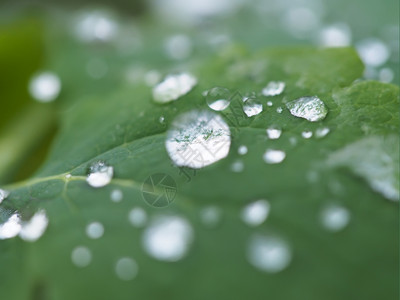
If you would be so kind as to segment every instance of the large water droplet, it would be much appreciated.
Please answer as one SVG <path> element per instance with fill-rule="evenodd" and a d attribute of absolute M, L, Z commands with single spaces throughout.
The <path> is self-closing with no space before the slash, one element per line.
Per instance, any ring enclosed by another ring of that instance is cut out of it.
<path fill-rule="evenodd" d="M 19 231 L 19 235 L 23 240 L 33 242 L 37 240 L 42 236 L 46 229 L 49 221 L 47 216 L 44 210 L 40 210 L 32 216 L 32 217 L 28 222 L 24 223 L 23 224 L 20 233 Z"/>
<path fill-rule="evenodd" d="M 247 117 L 251 117 L 259 114 L 263 111 L 263 107 L 261 103 L 258 98 L 254 97 L 246 97 L 244 98 L 243 99 L 244 103 L 243 106 L 243 110 Z"/>
<path fill-rule="evenodd" d="M 88 224 L 86 228 L 86 233 L 89 238 L 93 239 L 97 239 L 103 236 L 104 232 L 104 226 L 99 222 L 93 222 L 89 224 Z"/>
<path fill-rule="evenodd" d="M 267 135 L 269 139 L 279 139 L 281 135 L 282 131 L 281 129 L 275 127 L 271 127 L 267 129 L 266 128 Z"/>
<path fill-rule="evenodd" d="M 284 151 L 279 150 L 267 149 L 263 156 L 264 161 L 269 164 L 276 164 L 280 163 L 285 159 L 286 155 Z"/>
<path fill-rule="evenodd" d="M 167 133 L 166 146 L 167 151 L 176 166 L 185 166 L 197 169 L 210 165 L 224 158 L 228 155 L 231 142 L 230 131 L 228 126 L 220 116 L 210 111 L 200 111 L 194 110 L 183 114 L 177 117 L 170 128 Z"/>
<path fill-rule="evenodd" d="M 340 206 L 335 205 L 331 205 L 324 208 L 321 213 L 321 221 L 324 227 L 329 230 L 332 231 L 339 231 L 345 228 L 348 224 L 350 220 L 350 215 L 349 211 L 345 208 Z"/>
<path fill-rule="evenodd" d="M 268 216 L 270 209 L 270 205 L 268 201 L 266 200 L 258 200 L 256 201 L 251 203 L 244 207 L 241 213 L 241 218 L 244 222 L 250 226 L 257 226 L 261 224 L 265 221 Z"/>
<path fill-rule="evenodd" d="M 78 267 L 85 267 L 89 265 L 92 259 L 92 254 L 90 250 L 87 247 L 83 246 L 76 246 L 78 247 L 74 248 L 71 254 L 71 257 L 72 263 Z"/>
<path fill-rule="evenodd" d="M 309 97 L 302 97 L 296 100 L 287 103 L 286 106 L 289 110 L 292 115 L 298 117 L 306 119 L 309 121 L 314 122 L 322 120 L 327 116 L 328 110 L 323 101 L 319 99 L 319 98 L 315 96 Z"/>
<path fill-rule="evenodd" d="M 279 95 L 284 91 L 285 87 L 285 83 L 281 81 L 270 81 L 267 86 L 262 90 L 262 94 L 265 96 L 274 96 Z"/>
<path fill-rule="evenodd" d="M 251 237 L 248 247 L 247 253 L 247 257 L 250 263 L 251 264 L 258 269 L 270 273 L 276 273 L 281 271 L 286 268 L 289 264 L 292 256 L 291 251 L 287 244 L 282 240 L 278 238 L 267 236 L 255 235 Z"/>
<path fill-rule="evenodd" d="M 58 76 L 51 72 L 43 72 L 38 74 L 37 74 L 30 80 L 29 85 L 29 92 L 32 97 L 36 100 L 40 102 L 50 102 L 56 99 L 60 93 L 61 87 L 61 82 Z"/>
<path fill-rule="evenodd" d="M 153 97 L 155 102 L 162 103 L 166 103 L 177 100 L 177 99 L 191 91 L 193 87 L 197 84 L 197 79 L 192 75 L 188 73 L 180 73 L 182 74 L 171 75 L 167 76 L 163 81 L 156 85 L 153 89 Z"/>
<path fill-rule="evenodd" d="M 207 91 L 205 96 L 206 98 L 207 105 L 212 109 L 216 111 L 221 111 L 225 109 L 230 105 L 230 101 L 231 93 L 227 88 L 219 87 L 215 87 Z"/>
<path fill-rule="evenodd" d="M 16 213 L 9 217 L 7 221 L 1 224 L 0 225 L 0 240 L 5 239 L 12 238 L 18 235 L 22 227 L 21 222 L 19 215 Z"/>
<path fill-rule="evenodd" d="M 142 227 L 146 224 L 147 220 L 147 214 L 145 210 L 141 208 L 137 207 L 138 208 L 133 208 L 129 213 L 128 219 L 129 217 L 129 222 L 135 227 Z"/>
<path fill-rule="evenodd" d="M 122 280 L 128 281 L 134 279 L 136 276 L 138 272 L 138 266 L 135 260 L 131 258 L 127 257 L 123 257 L 118 260 L 115 266 L 115 271 L 117 276 Z"/>
<path fill-rule="evenodd" d="M 89 173 L 86 179 L 87 183 L 91 186 L 96 188 L 103 187 L 110 183 L 112 179 L 113 175 L 113 167 L 109 166 L 105 163 L 102 161 L 97 161 L 99 162 L 95 162 L 90 166 Z"/>
<path fill-rule="evenodd" d="M 0 190 L 0 203 L 8 197 L 10 193 L 8 191 L 1 189 Z"/>
<path fill-rule="evenodd" d="M 148 254 L 156 259 L 164 261 L 169 261 L 173 262 L 182 259 L 187 253 L 193 238 L 193 230 L 190 224 L 183 218 L 176 216 L 162 216 L 164 217 L 159 217 L 153 220 L 150 226 L 144 231 L 143 238 L 143 244 L 144 248 Z"/>

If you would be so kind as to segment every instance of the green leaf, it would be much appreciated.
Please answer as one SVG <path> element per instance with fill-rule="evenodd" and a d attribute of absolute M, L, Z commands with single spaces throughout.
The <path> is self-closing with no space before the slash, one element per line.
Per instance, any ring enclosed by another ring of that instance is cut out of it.
<path fill-rule="evenodd" d="M 123 85 L 106 93 L 99 93 L 71 100 L 75 104 L 60 115 L 61 126 L 47 160 L 33 178 L 3 187 L 12 194 L 0 204 L 0 219 L 5 220 L 17 210 L 24 219 L 29 219 L 38 208 L 45 208 L 49 219 L 49 226 L 41 238 L 32 244 L 17 238 L 0 241 L 0 290 L 5 299 L 215 299 L 265 299 L 266 295 L 274 299 L 392 299 L 398 294 L 398 207 L 374 186 L 368 174 L 375 171 L 359 167 L 364 163 L 377 157 L 384 150 L 387 160 L 375 160 L 375 167 L 387 170 L 387 161 L 398 162 L 398 116 L 399 90 L 397 86 L 368 81 L 358 82 L 364 67 L 351 48 L 319 50 L 311 48 L 266 50 L 256 54 L 233 48 L 227 56 L 212 58 L 191 67 L 189 71 L 198 77 L 199 83 L 192 91 L 178 100 L 162 106 L 152 101 L 150 88 L 140 85 Z M 220 113 L 231 126 L 232 142 L 228 157 L 201 170 L 179 169 L 173 165 L 164 146 L 167 128 L 180 113 L 194 109 L 208 109 L 201 92 L 216 86 L 228 87 L 235 96 L 229 110 Z M 180 215 L 193 226 L 194 238 L 187 256 L 176 262 L 160 262 L 149 256 L 142 244 L 144 228 L 133 228 L 128 219 L 129 211 L 134 207 L 142 207 L 151 218 L 161 215 Z M 255 234 L 274 234 L 287 242 L 293 254 L 289 267 L 278 273 L 265 273 L 255 268 L 247 261 L 246 254 L 249 239 Z M 153 208 L 144 202 L 141 190 L 146 177 L 156 173 L 165 173 L 174 178 L 178 191 L 174 202 L 166 208 Z M 269 80 L 280 80 L 286 83 L 285 92 L 271 99 L 273 106 L 267 106 L 268 98 L 261 98 L 264 108 L 261 114 L 248 119 L 241 111 L 241 96 L 253 91 L 260 92 Z M 285 103 L 303 96 L 318 96 L 330 110 L 322 122 L 311 122 L 292 116 L 285 107 Z M 340 232 L 328 232 L 320 223 L 321 208 L 333 203 L 346 207 L 350 213 L 350 224 Z M 266 222 L 255 228 L 245 225 L 240 218 L 242 207 L 256 199 L 269 199 L 271 210 Z M 96 189 L 89 186 L 85 180 L 90 164 L 101 160 L 114 167 L 114 178 L 108 186 Z M 121 281 L 114 272 L 117 259 L 130 256 L 138 263 L 138 274 L 133 281 Z M 199 213 L 209 205 L 220 207 L 223 217 L 216 228 L 210 229 L 202 224 Z M 71 253 L 76 246 L 87 246 L 93 254 L 91 264 L 80 269 L 71 262 Z M 266 148 L 283 149 L 287 157 L 281 164 L 267 165 L 262 158 Z M 100 239 L 89 239 L 84 230 L 91 221 L 101 222 L 106 229 Z M 331 130 L 326 137 L 305 139 L 300 136 L 304 130 L 314 131 L 326 127 Z M 279 126 L 283 133 L 278 140 L 268 140 L 265 130 L 271 125 Z M 123 201 L 116 203 L 110 200 L 110 195 L 115 188 L 123 191 Z M 399 182 L 399 172 L 394 170 L 382 178 L 384 182 Z M 239 159 L 244 162 L 244 171 L 237 173 L 231 171 L 231 164 Z M 248 146 L 248 154 L 241 156 L 236 152 L 240 145 Z M 161 115 L 165 118 L 165 123 L 158 122 Z M 282 113 L 275 112 L 278 107 L 284 108 Z"/>

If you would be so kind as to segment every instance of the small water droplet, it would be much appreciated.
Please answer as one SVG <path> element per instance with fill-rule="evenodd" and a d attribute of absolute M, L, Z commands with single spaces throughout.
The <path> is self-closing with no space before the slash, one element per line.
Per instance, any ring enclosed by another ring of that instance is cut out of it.
<path fill-rule="evenodd" d="M 253 235 L 250 240 L 247 251 L 247 257 L 251 265 L 262 271 L 270 273 L 276 273 L 281 271 L 288 267 L 291 261 L 292 256 L 291 251 L 287 244 L 282 240 L 278 238 L 274 237 L 257 235 Z"/>
<path fill-rule="evenodd" d="M 261 199 L 263 200 L 258 200 L 249 204 L 245 206 L 241 212 L 241 219 L 248 225 L 253 227 L 258 226 L 264 222 L 267 218 L 269 214 L 270 210 L 270 206 L 269 201 Z"/>
<path fill-rule="evenodd" d="M 10 193 L 8 191 L 1 189 L 0 190 L 0 203 L 8 197 Z"/>
<path fill-rule="evenodd" d="M 115 271 L 117 276 L 122 280 L 127 281 L 131 280 L 135 278 L 138 272 L 138 266 L 135 260 L 131 258 L 127 257 L 123 257 L 118 260 L 115 266 Z"/>
<path fill-rule="evenodd" d="M 193 110 L 180 115 L 175 120 L 167 133 L 166 146 L 167 151 L 174 164 L 178 166 L 185 166 L 197 169 L 210 165 L 224 158 L 228 155 L 231 142 L 230 132 L 229 127 L 223 119 L 218 115 L 209 111 L 201 111 Z"/>
<path fill-rule="evenodd" d="M 221 211 L 218 207 L 214 206 L 209 206 L 204 208 L 200 211 L 200 218 L 202 222 L 206 227 L 213 228 L 219 224 L 221 217 Z"/>
<path fill-rule="evenodd" d="M 321 213 L 321 221 L 323 226 L 327 229 L 334 232 L 339 231 L 345 228 L 348 224 L 350 220 L 350 215 L 349 211 L 345 208 L 340 206 L 335 205 L 331 205 L 324 208 Z"/>
<path fill-rule="evenodd" d="M 164 46 L 167 56 L 172 59 L 177 60 L 181 60 L 185 59 L 189 57 L 192 51 L 192 43 L 189 37 L 185 35 L 181 34 L 177 34 L 179 35 L 174 35 L 170 37 L 165 41 Z"/>
<path fill-rule="evenodd" d="M 160 116 L 159 121 L 159 123 L 164 124 L 165 123 L 165 119 L 164 116 Z"/>
<path fill-rule="evenodd" d="M 281 81 L 270 81 L 267 86 L 262 90 L 262 94 L 265 96 L 274 96 L 279 95 L 284 91 L 285 87 L 285 83 Z"/>
<path fill-rule="evenodd" d="M 327 116 L 328 110 L 323 101 L 319 99 L 319 98 L 315 96 L 309 97 L 302 97 L 293 101 L 287 103 L 286 106 L 289 110 L 292 115 L 298 117 L 303 118 L 309 121 L 314 122 L 322 120 Z"/>
<path fill-rule="evenodd" d="M 16 213 L 15 213 L 9 217 L 7 221 L 1 224 L 0 225 L 0 240 L 5 239 L 12 238 L 18 235 L 22 227 L 20 218 L 18 214 Z"/>
<path fill-rule="evenodd" d="M 296 146 L 298 141 L 297 142 L 297 138 L 295 137 L 291 137 L 290 136 L 289 141 L 292 146 Z"/>
<path fill-rule="evenodd" d="M 238 154 L 243 155 L 247 154 L 248 150 L 248 149 L 245 145 L 241 145 L 238 149 Z"/>
<path fill-rule="evenodd" d="M 279 150 L 267 149 L 263 156 L 264 161 L 269 164 L 276 164 L 280 163 L 285 159 L 286 155 L 284 151 Z"/>
<path fill-rule="evenodd" d="M 144 209 L 137 207 L 130 210 L 128 218 L 130 223 L 135 227 L 143 227 L 146 223 L 148 218 L 147 215 L 146 211 Z"/>
<path fill-rule="evenodd" d="M 257 98 L 253 97 L 246 97 L 242 100 L 244 101 L 243 110 L 247 117 L 251 117 L 259 114 L 263 111 L 263 107 L 261 103 Z"/>
<path fill-rule="evenodd" d="M 380 40 L 375 38 L 369 38 L 362 41 L 357 44 L 357 50 L 361 58 L 365 64 L 374 67 L 378 67 L 384 64 L 388 59 L 390 55 L 390 52 L 386 44 Z"/>
<path fill-rule="evenodd" d="M 379 71 L 379 79 L 381 82 L 388 83 L 392 82 L 394 78 L 394 73 L 392 69 L 388 68 L 384 68 Z"/>
<path fill-rule="evenodd" d="M 122 201 L 123 197 L 123 193 L 122 191 L 118 189 L 115 189 L 111 191 L 110 197 L 113 202 L 118 202 Z"/>
<path fill-rule="evenodd" d="M 89 173 L 86 179 L 87 183 L 91 186 L 96 188 L 103 187 L 110 183 L 112 179 L 113 175 L 113 167 L 109 166 L 105 163 L 102 161 L 97 161 L 99 162 L 95 162 L 90 166 Z"/>
<path fill-rule="evenodd" d="M 45 211 L 44 210 L 40 210 L 36 213 L 35 213 L 29 221 L 22 224 L 22 227 L 20 233 L 19 231 L 19 235 L 23 240 L 33 242 L 39 239 L 44 233 L 48 225 L 49 221 Z"/>
<path fill-rule="evenodd" d="M 165 216 L 154 219 L 149 227 L 145 229 L 143 236 L 143 244 L 144 248 L 149 255 L 156 259 L 164 261 L 169 261 L 173 262 L 181 259 L 186 255 L 193 240 L 193 230 L 190 224 L 183 218 L 176 216 Z"/>
<path fill-rule="evenodd" d="M 74 248 L 71 254 L 71 259 L 73 264 L 78 267 L 85 267 L 89 265 L 92 259 L 92 254 L 90 250 L 86 247 L 84 246 L 78 246 Z"/>
<path fill-rule="evenodd" d="M 219 87 L 215 87 L 207 91 L 207 92 L 205 96 L 207 105 L 213 110 L 217 111 L 221 111 L 225 109 L 230 105 L 230 101 L 231 93 L 227 88 Z"/>
<path fill-rule="evenodd" d="M 319 44 L 325 47 L 342 47 L 349 46 L 351 43 L 351 33 L 350 29 L 347 24 L 341 23 L 337 24 L 335 24 L 324 28 L 320 31 L 318 39 L 319 40 Z"/>
<path fill-rule="evenodd" d="M 330 131 L 330 129 L 326 127 L 322 127 L 324 128 L 320 128 L 316 129 L 315 134 L 316 138 L 322 138 L 326 136 Z"/>
<path fill-rule="evenodd" d="M 267 135 L 269 139 L 279 139 L 281 135 L 282 131 L 282 130 L 275 127 L 271 127 L 267 129 L 266 128 Z"/>
<path fill-rule="evenodd" d="M 285 14 L 283 17 L 284 26 L 286 26 L 289 32 L 294 36 L 298 38 L 304 38 L 310 32 L 314 30 L 318 27 L 320 20 L 319 21 L 320 15 L 312 9 L 307 7 L 297 6 L 293 6 L 286 10 Z"/>
<path fill-rule="evenodd" d="M 271 101 L 267 101 L 267 106 L 271 107 L 272 105 L 273 107 L 273 102 Z"/>
<path fill-rule="evenodd" d="M 182 73 L 180 74 L 172 75 L 168 75 L 163 81 L 156 85 L 153 89 L 153 98 L 155 102 L 162 103 L 167 103 L 176 100 L 182 96 L 190 92 L 197 83 L 197 79 L 192 75 L 188 73 Z"/>
<path fill-rule="evenodd" d="M 312 137 L 313 133 L 312 131 L 303 131 L 301 134 L 303 138 L 308 139 Z"/>
<path fill-rule="evenodd" d="M 65 176 L 65 180 L 66 178 L 67 180 L 71 178 L 73 176 L 70 174 L 66 174 Z"/>
<path fill-rule="evenodd" d="M 29 92 L 32 97 L 36 100 L 40 102 L 50 102 L 56 99 L 60 93 L 61 87 L 61 82 L 58 76 L 51 72 L 43 72 L 33 76 L 29 83 Z"/>
<path fill-rule="evenodd" d="M 88 224 L 86 228 L 86 233 L 89 238 L 93 239 L 97 239 L 103 236 L 104 232 L 104 226 L 99 222 L 93 222 L 89 224 Z"/>
<path fill-rule="evenodd" d="M 283 112 L 283 108 L 282 107 L 278 107 L 276 110 L 277 113 L 282 113 Z"/>
<path fill-rule="evenodd" d="M 159 83 L 162 77 L 161 73 L 159 71 L 155 70 L 151 70 L 147 72 L 146 72 L 144 76 L 144 81 L 147 86 L 152 87 Z"/>
<path fill-rule="evenodd" d="M 244 165 L 243 161 L 239 160 L 234 161 L 231 165 L 231 167 L 230 167 L 232 171 L 238 173 L 243 171 L 244 169 Z"/>

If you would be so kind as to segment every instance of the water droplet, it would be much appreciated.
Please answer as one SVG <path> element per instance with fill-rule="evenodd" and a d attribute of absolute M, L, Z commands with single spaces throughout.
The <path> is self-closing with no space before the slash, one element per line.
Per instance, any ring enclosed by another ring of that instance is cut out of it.
<path fill-rule="evenodd" d="M 99 222 L 93 222 L 89 224 L 88 224 L 86 228 L 86 233 L 89 238 L 93 239 L 97 239 L 103 236 L 104 232 L 104 226 Z"/>
<path fill-rule="evenodd" d="M 388 83 L 392 82 L 394 78 L 394 71 L 389 68 L 384 68 L 379 71 L 379 79 L 381 82 Z"/>
<path fill-rule="evenodd" d="M 302 97 L 296 100 L 287 103 L 286 106 L 290 111 L 290 113 L 294 116 L 306 119 L 309 121 L 314 122 L 322 120 L 327 116 L 328 110 L 323 101 L 315 96 L 310 97 Z"/>
<path fill-rule="evenodd" d="M 74 248 L 71 254 L 71 259 L 73 264 L 78 267 L 85 267 L 89 265 L 92 259 L 92 254 L 90 250 L 87 247 L 83 246 L 76 246 L 78 247 Z"/>
<path fill-rule="evenodd" d="M 303 138 L 308 139 L 312 137 L 313 133 L 312 131 L 303 131 L 301 134 Z"/>
<path fill-rule="evenodd" d="M 194 110 L 184 113 L 176 118 L 167 134 L 166 147 L 168 154 L 176 166 L 185 166 L 197 169 L 210 165 L 228 156 L 231 140 L 229 127 L 219 115 L 209 111 L 200 111 Z"/>
<path fill-rule="evenodd" d="M 147 86 L 152 87 L 159 83 L 162 77 L 161 73 L 159 71 L 155 70 L 151 70 L 147 72 L 146 73 L 144 76 L 144 81 Z"/>
<path fill-rule="evenodd" d="M 282 131 L 282 130 L 275 127 L 271 127 L 267 129 L 266 128 L 267 135 L 269 139 L 279 139 L 281 135 Z"/>
<path fill-rule="evenodd" d="M 185 35 L 181 34 L 179 34 L 170 37 L 166 40 L 164 46 L 168 57 L 175 60 L 181 60 L 185 59 L 189 57 L 192 51 L 192 43 L 189 37 Z"/>
<path fill-rule="evenodd" d="M 322 127 L 324 128 L 318 128 L 315 132 L 316 139 L 317 138 L 322 138 L 326 136 L 330 131 L 330 129 L 326 127 Z"/>
<path fill-rule="evenodd" d="M 0 190 L 0 203 L 8 197 L 10 193 L 8 191 L 1 189 Z"/>
<path fill-rule="evenodd" d="M 248 150 L 248 149 L 245 145 L 241 145 L 238 149 L 238 154 L 243 155 L 247 154 Z"/>
<path fill-rule="evenodd" d="M 269 164 L 276 164 L 280 163 L 285 159 L 286 155 L 284 151 L 278 150 L 269 149 L 264 153 L 263 157 L 264 161 Z"/>
<path fill-rule="evenodd" d="M 348 224 L 350 220 L 350 215 L 349 211 L 345 208 L 340 206 L 335 205 L 331 205 L 326 207 L 322 210 L 321 217 L 321 221 L 324 227 L 329 230 L 334 232 L 339 231 L 345 228 Z"/>
<path fill-rule="evenodd" d="M 47 216 L 44 210 L 39 210 L 38 212 L 33 215 L 31 219 L 27 222 L 22 224 L 22 227 L 20 233 L 19 231 L 19 235 L 23 240 L 33 242 L 37 240 L 42 236 L 46 229 L 49 221 Z"/>
<path fill-rule="evenodd" d="M 265 96 L 274 96 L 279 95 L 284 91 L 285 87 L 285 83 L 281 81 L 270 81 L 267 86 L 262 90 L 262 94 Z"/>
<path fill-rule="evenodd" d="M 292 146 L 296 146 L 298 141 L 297 142 L 297 138 L 295 137 L 291 137 L 290 136 L 289 141 Z"/>
<path fill-rule="evenodd" d="M 165 122 L 165 117 L 164 116 L 160 116 L 159 121 L 159 123 L 164 124 Z"/>
<path fill-rule="evenodd" d="M 268 101 L 267 104 L 267 106 L 271 107 L 272 105 L 273 107 L 273 102 L 272 101 Z"/>
<path fill-rule="evenodd" d="M 225 109 L 230 105 L 230 101 L 231 93 L 227 88 L 219 87 L 215 87 L 207 91 L 205 96 L 207 105 L 212 109 L 216 111 L 221 111 Z"/>
<path fill-rule="evenodd" d="M 138 208 L 133 208 L 129 213 L 128 219 L 129 217 L 129 222 L 135 227 L 143 227 L 146 223 L 148 218 L 147 215 L 146 211 L 144 209 L 137 207 Z"/>
<path fill-rule="evenodd" d="M 218 207 L 214 206 L 209 206 L 204 208 L 200 211 L 200 218 L 202 222 L 206 227 L 213 228 L 219 224 L 221 217 L 221 211 Z"/>
<path fill-rule="evenodd" d="M 230 168 L 231 168 L 232 171 L 238 173 L 238 172 L 242 172 L 244 169 L 244 165 L 243 161 L 239 160 L 236 160 L 236 161 L 232 163 Z"/>
<path fill-rule="evenodd" d="M 70 174 L 66 174 L 65 176 L 65 180 L 66 178 L 67 180 L 71 178 L 73 176 Z"/>
<path fill-rule="evenodd" d="M 293 7 L 288 9 L 283 19 L 284 24 L 287 28 L 289 32 L 298 38 L 304 38 L 309 32 L 318 27 L 319 23 L 319 14 L 316 13 L 311 9 L 307 7 Z"/>
<path fill-rule="evenodd" d="M 187 254 L 190 245 L 193 239 L 193 230 L 190 224 L 183 218 L 176 216 L 164 216 L 154 219 L 149 227 L 145 229 L 143 236 L 143 244 L 144 248 L 149 255 L 156 259 L 164 261 L 169 261 L 173 262 L 182 259 Z"/>
<path fill-rule="evenodd" d="M 110 195 L 111 200 L 114 202 L 119 202 L 123 199 L 123 195 L 122 191 L 118 189 L 114 189 L 114 191 L 113 189 Z"/>
<path fill-rule="evenodd" d="M 243 110 L 247 117 L 251 117 L 259 114 L 263 111 L 263 107 L 261 103 L 257 98 L 253 97 L 246 97 L 242 100 L 244 100 Z"/>
<path fill-rule="evenodd" d="M 0 224 L 0 240 L 5 239 L 12 238 L 18 235 L 22 227 L 20 218 L 18 214 L 16 213 L 15 213 L 9 217 L 7 221 L 2 224 Z"/>
<path fill-rule="evenodd" d="M 96 188 L 103 187 L 110 183 L 112 179 L 113 175 L 113 167 L 107 165 L 102 161 L 97 161 L 99 162 L 95 162 L 90 166 L 89 173 L 86 179 L 87 183 L 91 186 Z"/>
<path fill-rule="evenodd" d="M 258 226 L 264 222 L 267 218 L 270 211 L 270 205 L 268 201 L 266 200 L 258 200 L 249 204 L 244 207 L 241 213 L 241 219 L 248 225 L 253 227 Z"/>
<path fill-rule="evenodd" d="M 357 44 L 357 50 L 361 58 L 365 64 L 373 67 L 377 67 L 383 65 L 388 59 L 390 55 L 390 52 L 387 46 L 381 40 L 374 38 L 369 38 L 364 40 Z"/>
<path fill-rule="evenodd" d="M 276 110 L 277 113 L 282 113 L 283 112 L 283 108 L 282 107 L 278 107 Z"/>
<path fill-rule="evenodd" d="M 116 275 L 122 280 L 127 281 L 131 280 L 135 278 L 138 272 L 138 266 L 135 260 L 131 258 L 127 257 L 123 257 L 116 262 L 115 269 Z"/>
<path fill-rule="evenodd" d="M 60 93 L 61 87 L 61 82 L 58 76 L 51 72 L 43 72 L 33 76 L 29 83 L 29 92 L 32 97 L 36 100 L 40 102 L 50 102 L 56 99 Z"/>
<path fill-rule="evenodd" d="M 342 47 L 349 46 L 351 43 L 351 33 L 350 29 L 347 24 L 341 23 L 337 24 L 335 24 L 324 28 L 320 31 L 318 39 L 319 39 L 319 44 L 325 47 Z"/>
<path fill-rule="evenodd" d="M 281 271 L 288 267 L 290 263 L 292 256 L 291 251 L 287 244 L 282 240 L 278 238 L 267 236 L 255 235 L 251 237 L 248 247 L 247 253 L 247 257 L 251 265 L 262 271 L 270 273 L 276 273 Z"/>
<path fill-rule="evenodd" d="M 108 66 L 105 60 L 97 58 L 92 58 L 87 62 L 86 66 L 86 70 L 88 74 L 91 78 L 98 79 L 102 78 L 107 74 L 108 70 Z"/>
<path fill-rule="evenodd" d="M 197 79 L 192 75 L 188 73 L 183 73 L 175 75 L 168 75 L 163 81 L 156 85 L 153 89 L 153 97 L 155 102 L 162 103 L 166 103 L 177 100 L 177 99 L 191 91 L 197 83 Z"/>

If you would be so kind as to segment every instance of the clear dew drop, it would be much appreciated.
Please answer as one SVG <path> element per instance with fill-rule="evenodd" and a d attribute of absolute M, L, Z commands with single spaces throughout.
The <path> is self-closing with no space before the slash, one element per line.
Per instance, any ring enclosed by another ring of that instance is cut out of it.
<path fill-rule="evenodd" d="M 366 65 L 374 67 L 378 67 L 382 65 L 389 59 L 390 53 L 389 49 L 385 43 L 380 40 L 376 38 L 369 38 L 359 42 L 356 46 L 357 50 L 361 58 Z"/>
<path fill-rule="evenodd" d="M 160 124 L 164 124 L 165 122 L 165 117 L 164 116 L 160 116 L 159 118 L 159 122 Z"/>
<path fill-rule="evenodd" d="M 174 75 L 169 75 L 161 82 L 153 87 L 153 98 L 155 102 L 160 103 L 166 103 L 177 100 L 177 99 L 191 91 L 197 83 L 197 79 L 192 75 L 188 73 L 183 73 Z"/>
<path fill-rule="evenodd" d="M 236 173 L 242 172 L 244 169 L 244 165 L 243 161 L 239 160 L 237 160 L 233 162 L 230 167 L 231 171 L 235 172 Z"/>
<path fill-rule="evenodd" d="M 320 128 L 316 129 L 315 133 L 315 137 L 318 138 L 322 138 L 326 136 L 330 131 L 330 129 L 326 127 L 322 127 L 324 128 Z"/>
<path fill-rule="evenodd" d="M 166 53 L 168 57 L 174 60 L 183 60 L 189 57 L 192 51 L 192 43 L 190 39 L 187 35 L 179 34 L 170 37 L 165 41 L 164 46 Z"/>
<path fill-rule="evenodd" d="M 263 87 L 262 94 L 265 96 L 274 96 L 282 94 L 285 88 L 285 83 L 281 81 L 270 81 L 264 89 Z"/>
<path fill-rule="evenodd" d="M 87 247 L 83 246 L 78 246 L 74 248 L 71 254 L 71 260 L 74 265 L 82 268 L 88 266 L 91 262 L 92 258 L 92 254 L 90 250 Z"/>
<path fill-rule="evenodd" d="M 228 155 L 231 143 L 231 139 L 229 127 L 221 117 L 213 112 L 201 110 L 194 110 L 182 114 L 176 118 L 167 133 L 166 146 L 167 151 L 174 164 L 178 166 L 186 166 L 191 168 L 198 169 L 212 164 L 224 158 Z"/>
<path fill-rule="evenodd" d="M 147 222 L 148 217 L 146 212 L 144 209 L 137 207 L 135 208 L 133 208 L 129 213 L 128 218 L 130 223 L 135 227 L 144 227 Z"/>
<path fill-rule="evenodd" d="M 267 218 L 269 214 L 270 210 L 270 204 L 267 200 L 261 199 L 263 200 L 258 200 L 247 205 L 242 209 L 241 214 L 241 219 L 248 225 L 253 227 L 261 225 Z"/>
<path fill-rule="evenodd" d="M 144 249 L 149 255 L 158 260 L 174 262 L 180 260 L 187 254 L 193 239 L 193 230 L 189 222 L 181 217 L 175 216 L 161 216 L 153 220 L 149 227 L 145 229 L 142 240 Z"/>
<path fill-rule="evenodd" d="M 207 228 L 212 228 L 216 227 L 219 223 L 221 218 L 222 213 L 220 209 L 218 207 L 214 206 L 207 206 L 200 211 L 200 219 L 204 226 L 209 227 Z"/>
<path fill-rule="evenodd" d="M 225 109 L 230 105 L 230 101 L 231 93 L 227 88 L 219 87 L 214 87 L 206 92 L 205 94 L 207 106 L 208 105 L 212 110 L 217 111 L 221 111 Z"/>
<path fill-rule="evenodd" d="M 32 97 L 36 100 L 40 102 L 50 102 L 55 100 L 58 96 L 60 92 L 61 88 L 61 82 L 58 76 L 51 72 L 46 71 L 35 75 L 31 79 L 29 83 L 29 92 Z"/>
<path fill-rule="evenodd" d="M 309 139 L 313 136 L 313 132 L 311 131 L 303 131 L 301 134 L 304 139 Z"/>
<path fill-rule="evenodd" d="M 8 197 L 10 193 L 8 191 L 1 189 L 0 190 L 0 203 L 4 202 L 2 201 L 4 200 Z"/>
<path fill-rule="evenodd" d="M 45 211 L 44 210 L 40 210 L 34 214 L 31 219 L 27 222 L 22 223 L 22 227 L 19 233 L 19 235 L 22 239 L 26 241 L 33 242 L 39 239 L 44 233 L 45 232 L 49 222 L 48 218 Z"/>
<path fill-rule="evenodd" d="M 87 183 L 91 186 L 96 188 L 103 187 L 110 183 L 113 177 L 113 175 L 114 171 L 112 166 L 108 166 L 105 162 L 101 161 L 97 161 L 92 164 L 89 169 L 89 173 L 86 179 Z"/>
<path fill-rule="evenodd" d="M 314 122 L 322 120 L 327 116 L 328 110 L 323 101 L 319 99 L 319 98 L 315 96 L 309 97 L 302 97 L 293 101 L 286 103 L 286 106 L 289 110 L 292 115 L 298 117 L 303 118 L 309 121 Z"/>
<path fill-rule="evenodd" d="M 113 202 L 118 202 L 122 201 L 123 197 L 123 193 L 122 191 L 118 189 L 115 189 L 111 191 L 110 197 Z"/>
<path fill-rule="evenodd" d="M 271 101 L 267 101 L 267 105 L 268 107 L 272 107 L 273 106 L 273 102 Z"/>
<path fill-rule="evenodd" d="M 277 113 L 282 113 L 283 112 L 283 108 L 282 107 L 278 107 L 276 110 Z"/>
<path fill-rule="evenodd" d="M 240 155 L 244 155 L 247 154 L 248 150 L 247 146 L 243 145 L 239 146 L 238 150 L 238 154 Z"/>
<path fill-rule="evenodd" d="M 285 159 L 286 155 L 286 154 L 284 151 L 271 149 L 267 149 L 263 156 L 264 161 L 269 164 L 276 164 L 280 163 Z"/>
<path fill-rule="evenodd" d="M 267 128 L 266 131 L 267 135 L 269 139 L 279 139 L 281 135 L 282 131 L 281 129 L 274 127 L 269 127 L 271 128 Z"/>
<path fill-rule="evenodd" d="M 138 272 L 138 266 L 135 260 L 129 257 L 124 257 L 119 259 L 116 263 L 115 268 L 115 272 L 118 278 L 122 280 L 127 281 L 131 280 L 135 278 Z"/>
<path fill-rule="evenodd" d="M 324 208 L 321 213 L 321 220 L 322 224 L 327 230 L 335 232 L 344 229 L 348 224 L 350 220 L 350 215 L 349 211 L 345 208 L 341 206 L 335 205 L 331 205 Z"/>
<path fill-rule="evenodd" d="M 86 228 L 86 233 L 89 238 L 93 239 L 97 239 L 103 236 L 104 232 L 104 226 L 99 222 L 93 222 L 89 224 L 88 224 Z"/>
<path fill-rule="evenodd" d="M 16 213 L 15 213 L 9 217 L 8 220 L 1 224 L 0 225 L 0 240 L 12 238 L 18 235 L 22 227 L 21 220 L 18 214 Z"/>
<path fill-rule="evenodd" d="M 253 235 L 250 240 L 248 245 L 247 254 L 247 258 L 251 265 L 262 271 L 270 273 L 276 273 L 281 271 L 288 267 L 290 263 L 292 258 L 292 254 L 290 249 L 286 242 L 276 237 L 257 235 Z"/>
<path fill-rule="evenodd" d="M 263 111 L 263 106 L 259 100 L 257 98 L 253 97 L 246 97 L 242 100 L 244 101 L 243 108 L 244 113 L 249 117 L 255 116 L 259 114 Z"/>

